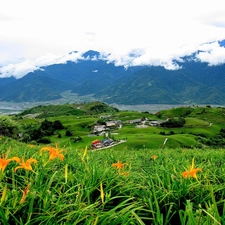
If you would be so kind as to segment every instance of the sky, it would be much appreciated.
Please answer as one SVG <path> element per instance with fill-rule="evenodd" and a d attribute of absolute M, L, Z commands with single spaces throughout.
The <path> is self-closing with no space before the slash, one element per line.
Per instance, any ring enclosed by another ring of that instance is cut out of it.
<path fill-rule="evenodd" d="M 65 63 L 69 60 L 75 62 L 82 58 L 82 54 L 89 50 L 99 51 L 103 59 L 126 67 L 139 65 L 162 66 L 169 70 L 180 69 L 176 61 L 182 61 L 182 57 L 196 53 L 194 59 L 207 62 L 209 66 L 213 66 L 225 63 L 225 47 L 220 45 L 220 41 L 225 40 L 225 5 L 223 0 L 100 0 L 9 0 L 1 2 L 0 11 L 0 78 L 13 76 L 19 78 L 41 67 L 59 63 Z"/>

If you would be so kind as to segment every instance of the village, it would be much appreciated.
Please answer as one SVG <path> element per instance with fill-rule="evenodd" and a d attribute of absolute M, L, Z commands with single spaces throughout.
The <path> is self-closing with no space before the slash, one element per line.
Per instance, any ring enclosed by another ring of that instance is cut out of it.
<path fill-rule="evenodd" d="M 92 142 L 90 148 L 94 150 L 97 149 L 101 149 L 111 147 L 120 143 L 125 142 L 125 140 L 120 141 L 116 141 L 110 138 L 109 135 L 111 133 L 115 130 L 122 129 L 123 126 L 127 124 L 131 124 L 135 125 L 136 128 L 145 128 L 149 126 L 159 126 L 162 121 L 156 121 L 148 120 L 147 118 L 143 118 L 131 120 L 127 120 L 126 122 L 122 122 L 121 120 L 110 120 L 110 115 L 106 115 L 108 116 L 102 116 L 99 118 L 104 119 L 109 119 L 103 124 L 97 124 L 95 125 L 92 133 L 91 132 L 91 136 L 104 136 L 104 138 L 103 140 L 99 140 L 97 139 L 93 141 Z"/>

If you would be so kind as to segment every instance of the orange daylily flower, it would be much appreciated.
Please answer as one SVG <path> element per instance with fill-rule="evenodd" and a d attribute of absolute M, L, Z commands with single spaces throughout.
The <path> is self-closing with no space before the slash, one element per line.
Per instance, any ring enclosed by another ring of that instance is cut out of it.
<path fill-rule="evenodd" d="M 50 156 L 49 159 L 50 160 L 52 160 L 58 157 L 59 157 L 61 161 L 64 159 L 64 155 L 62 154 L 61 153 L 61 152 L 65 152 L 65 150 L 59 150 L 58 145 L 57 143 L 55 148 L 54 148 L 50 146 L 48 146 L 41 148 L 40 153 L 42 153 L 42 151 L 49 151 Z"/>
<path fill-rule="evenodd" d="M 153 155 L 151 158 L 155 160 L 159 157 L 157 155 Z"/>
<path fill-rule="evenodd" d="M 32 163 L 36 163 L 37 165 L 37 160 L 33 158 L 27 159 L 29 160 L 24 161 L 24 157 L 22 157 L 22 162 L 18 162 L 20 163 L 20 166 L 18 166 L 15 168 L 15 172 L 20 168 L 22 168 L 26 170 L 33 171 L 31 164 Z"/>
<path fill-rule="evenodd" d="M 197 179 L 197 175 L 196 175 L 198 171 L 201 172 L 202 172 L 202 169 L 198 168 L 194 168 L 194 157 L 192 160 L 192 164 L 189 171 L 186 171 L 182 173 L 182 175 L 185 179 L 186 178 L 189 176 L 193 177 L 193 178 Z"/>
<path fill-rule="evenodd" d="M 24 203 L 25 200 L 29 191 L 29 188 L 30 184 L 29 184 L 24 188 L 22 197 L 20 201 L 20 204 Z"/>
<path fill-rule="evenodd" d="M 20 159 L 18 157 L 14 157 L 9 159 L 6 159 L 5 155 L 4 157 L 4 152 L 2 155 L 2 158 L 0 158 L 0 169 L 3 173 L 5 169 L 9 163 L 9 162 L 13 161 L 20 162 Z"/>
<path fill-rule="evenodd" d="M 125 163 L 120 163 L 119 159 L 117 163 L 113 163 L 112 166 L 113 167 L 115 167 L 119 170 L 124 167 Z"/>

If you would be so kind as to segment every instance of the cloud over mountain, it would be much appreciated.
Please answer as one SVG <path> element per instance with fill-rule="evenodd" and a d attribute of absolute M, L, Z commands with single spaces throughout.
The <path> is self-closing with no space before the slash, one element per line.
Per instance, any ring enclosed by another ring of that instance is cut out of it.
<path fill-rule="evenodd" d="M 76 62 L 77 60 L 82 58 L 81 55 L 82 54 L 77 52 L 73 52 L 63 56 L 58 56 L 51 54 L 38 58 L 35 60 L 27 60 L 20 63 L 15 64 L 11 64 L 4 66 L 0 68 L 0 78 L 13 76 L 17 78 L 21 78 L 22 77 L 30 72 L 34 72 L 36 70 L 42 69 L 40 68 L 43 67 L 55 64 L 63 64 L 67 62 L 67 61 L 71 61 Z"/>
<path fill-rule="evenodd" d="M 225 63 L 225 48 L 221 46 L 220 46 L 218 42 L 214 42 L 216 43 L 204 44 L 202 45 L 200 49 L 201 51 L 196 56 L 196 58 L 200 60 L 201 62 L 205 62 L 209 64 L 209 66 L 214 66 L 218 65 L 223 64 Z"/>
<path fill-rule="evenodd" d="M 179 48 L 170 49 L 170 47 L 162 50 L 160 49 L 158 50 L 153 46 L 143 49 L 137 49 L 130 52 L 121 52 L 118 54 L 115 52 L 103 52 L 91 58 L 87 57 L 84 57 L 85 53 L 83 52 L 74 51 L 62 56 L 57 56 L 53 54 L 49 54 L 38 58 L 34 60 L 26 60 L 22 62 L 15 64 L 11 64 L 4 66 L 0 67 L 0 78 L 13 76 L 17 78 L 20 78 L 27 74 L 36 70 L 43 69 L 43 67 L 55 64 L 63 64 L 69 61 L 76 62 L 79 60 L 95 60 L 102 59 L 110 63 L 113 63 L 117 66 L 124 66 L 125 68 L 133 66 L 142 66 L 146 65 L 151 66 L 161 66 L 169 70 L 176 70 L 181 68 L 177 63 L 183 61 L 183 57 L 192 55 L 192 60 L 197 60 L 208 63 L 209 66 L 214 66 L 219 65 L 225 63 L 225 50 L 224 46 L 220 44 L 221 42 L 216 41 L 209 43 L 204 43 L 200 45 L 196 46 L 182 46 Z"/>
<path fill-rule="evenodd" d="M 67 53 L 75 50 L 82 53 L 92 49 L 101 53 L 107 61 L 126 66 L 139 65 L 160 65 L 171 70 L 179 68 L 176 62 L 182 58 L 196 53 L 196 59 L 207 62 L 211 65 L 224 63 L 224 50 L 222 46 L 216 46 L 216 42 L 225 40 L 225 6 L 223 0 L 206 1 L 202 0 L 160 0 L 156 1 L 142 0 L 106 0 L 87 0 L 79 1 L 69 0 L 65 2 L 58 0 L 53 1 L 35 0 L 12 0 L 3 1 L 0 10 L 0 25 L 1 29 L 0 42 L 0 77 L 14 76 L 19 78 L 29 71 L 33 71 L 47 65 L 66 62 L 66 57 L 73 61 Z M 208 51 L 202 49 L 206 43 L 210 43 L 212 50 Z"/>

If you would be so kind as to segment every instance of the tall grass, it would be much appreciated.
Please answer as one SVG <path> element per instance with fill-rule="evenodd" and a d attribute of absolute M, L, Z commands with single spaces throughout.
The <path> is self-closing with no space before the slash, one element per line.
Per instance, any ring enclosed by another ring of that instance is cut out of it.
<path fill-rule="evenodd" d="M 14 161 L 10 162 L 6 168 L 1 174 L 0 191 L 0 224 L 64 224 L 158 224 L 162 225 L 169 224 L 195 225 L 200 224 L 225 224 L 225 205 L 224 201 L 225 193 L 224 178 L 225 166 L 225 153 L 223 149 L 218 150 L 184 149 L 160 149 L 150 150 L 145 148 L 137 150 L 126 149 L 122 150 L 108 149 L 100 151 L 82 150 L 75 149 L 71 146 L 59 146 L 60 150 L 64 148 L 67 152 L 62 152 L 65 157 L 61 162 L 59 156 L 49 161 L 49 152 L 44 150 L 40 156 L 41 146 L 30 146 L 4 138 L 1 138 L 0 153 L 8 154 L 8 158 L 16 156 L 20 158 L 24 155 L 24 159 L 33 158 L 39 162 L 32 164 L 33 171 L 22 169 L 14 170 L 18 164 Z M 189 170 L 194 158 L 195 166 L 201 169 L 197 174 L 197 179 L 191 177 L 183 178 L 182 172 Z M 119 162 L 121 167 L 111 166 Z"/>

